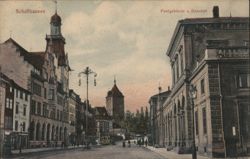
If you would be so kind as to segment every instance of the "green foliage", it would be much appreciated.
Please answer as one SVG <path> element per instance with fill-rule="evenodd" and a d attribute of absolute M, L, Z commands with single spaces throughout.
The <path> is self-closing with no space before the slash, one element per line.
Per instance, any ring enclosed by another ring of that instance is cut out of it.
<path fill-rule="evenodd" d="M 125 119 L 123 120 L 121 124 L 123 128 L 125 128 L 127 131 L 132 132 L 138 134 L 144 134 L 148 132 L 148 121 L 149 123 L 148 110 L 146 106 L 145 112 L 142 106 L 141 108 L 141 111 L 137 110 L 135 114 L 129 111 L 127 111 L 125 115 Z"/>

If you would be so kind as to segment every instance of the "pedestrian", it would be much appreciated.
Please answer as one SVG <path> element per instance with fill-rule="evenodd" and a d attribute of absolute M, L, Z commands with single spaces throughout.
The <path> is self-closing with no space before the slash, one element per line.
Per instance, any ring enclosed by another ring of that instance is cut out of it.
<path fill-rule="evenodd" d="M 145 141 L 146 148 L 148 144 L 147 138 Z"/>
<path fill-rule="evenodd" d="M 125 141 L 123 139 L 123 147 L 126 147 Z"/>
<path fill-rule="evenodd" d="M 128 142 L 128 146 L 131 147 L 131 144 L 129 139 Z"/>

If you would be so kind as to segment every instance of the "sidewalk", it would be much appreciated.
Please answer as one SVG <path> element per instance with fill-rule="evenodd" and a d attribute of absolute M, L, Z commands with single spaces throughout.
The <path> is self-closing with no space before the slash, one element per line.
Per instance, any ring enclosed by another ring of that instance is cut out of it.
<path fill-rule="evenodd" d="M 80 145 L 78 146 L 73 146 L 63 147 L 65 148 L 61 147 L 56 147 L 40 148 L 26 149 L 22 149 L 21 152 L 22 152 L 21 154 L 31 153 L 38 152 L 48 151 L 57 150 L 61 150 L 65 149 L 65 150 L 69 149 L 80 148 L 85 147 L 85 145 Z M 13 155 L 19 154 L 19 150 L 13 150 L 11 151 Z"/>
<path fill-rule="evenodd" d="M 4 157 L 7 158 L 13 158 L 25 156 L 35 154 L 41 152 L 41 153 L 45 152 L 45 153 L 47 152 L 56 151 L 71 150 L 83 148 L 86 146 L 84 145 L 80 145 L 78 146 L 73 146 L 63 147 L 65 148 L 61 147 L 56 147 L 42 148 L 38 148 L 26 149 L 22 149 L 20 154 L 19 151 L 20 150 L 13 150 L 11 151 L 11 155 L 9 156 Z"/>
<path fill-rule="evenodd" d="M 192 159 L 192 154 L 178 154 L 174 151 L 167 151 L 166 148 L 157 148 L 150 146 L 146 146 L 148 147 L 144 147 L 154 152 L 159 154 L 167 159 Z M 197 155 L 197 159 L 211 159 L 211 158 L 199 155 L 198 153 Z M 237 159 L 250 159 L 250 157 L 238 157 Z M 237 158 L 229 158 L 231 159 L 235 159 Z M 215 158 L 218 159 L 220 158 Z M 225 159 L 224 157 L 223 159 Z"/>
<path fill-rule="evenodd" d="M 144 147 L 154 152 L 159 154 L 167 159 L 192 159 L 192 154 L 178 154 L 174 151 L 167 151 L 166 148 L 157 148 L 150 146 L 146 146 L 148 147 Z M 197 159 L 210 159 L 207 157 L 201 156 L 197 154 Z"/>

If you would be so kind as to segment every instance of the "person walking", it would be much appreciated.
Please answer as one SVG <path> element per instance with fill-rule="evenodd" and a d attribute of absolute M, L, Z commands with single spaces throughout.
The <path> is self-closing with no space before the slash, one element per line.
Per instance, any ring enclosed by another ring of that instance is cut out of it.
<path fill-rule="evenodd" d="M 145 141 L 146 148 L 148 144 L 147 138 Z"/>

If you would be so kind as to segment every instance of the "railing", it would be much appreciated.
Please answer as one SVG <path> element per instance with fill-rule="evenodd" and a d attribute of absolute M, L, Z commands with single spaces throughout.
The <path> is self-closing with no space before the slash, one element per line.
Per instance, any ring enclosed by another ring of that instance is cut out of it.
<path fill-rule="evenodd" d="M 225 59 L 249 59 L 249 49 L 246 47 L 227 47 L 223 48 L 209 48 L 205 50 L 205 53 L 204 60 L 208 60 Z"/>

